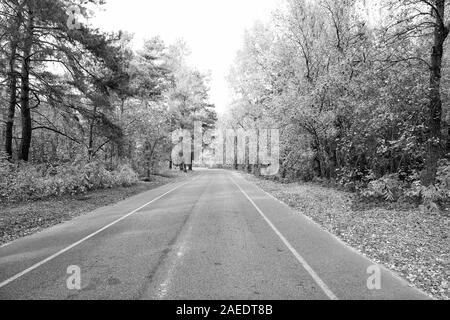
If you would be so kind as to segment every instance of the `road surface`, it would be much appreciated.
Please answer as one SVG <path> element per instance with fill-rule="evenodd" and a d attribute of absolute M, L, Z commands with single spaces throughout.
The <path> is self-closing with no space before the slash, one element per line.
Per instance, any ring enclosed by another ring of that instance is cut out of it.
<path fill-rule="evenodd" d="M 425 295 L 385 269 L 381 268 L 381 288 L 375 289 L 377 276 L 373 263 L 344 244 L 305 217 L 293 211 L 235 173 L 221 170 L 210 170 L 197 173 L 194 177 L 141 194 L 109 207 L 103 208 L 29 237 L 14 242 L 0 249 L 0 299 L 185 299 L 286 300 L 371 299 L 427 299 Z M 80 288 L 76 289 L 78 270 L 81 279 Z"/>

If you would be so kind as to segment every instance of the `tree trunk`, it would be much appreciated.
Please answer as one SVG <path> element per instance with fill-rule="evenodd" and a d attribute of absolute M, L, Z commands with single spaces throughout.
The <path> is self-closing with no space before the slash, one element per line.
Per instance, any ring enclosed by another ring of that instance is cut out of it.
<path fill-rule="evenodd" d="M 32 135 L 32 121 L 30 105 L 30 74 L 31 56 L 33 41 L 33 14 L 30 10 L 27 25 L 27 35 L 24 43 L 22 68 L 21 77 L 21 105 L 22 127 L 22 138 L 19 157 L 19 160 L 28 161 L 29 157 Z"/>
<path fill-rule="evenodd" d="M 17 42 L 13 40 L 11 43 L 11 54 L 9 62 L 9 104 L 7 120 L 6 124 L 5 145 L 5 151 L 10 159 L 12 158 L 13 154 L 13 147 L 12 149 L 13 141 L 13 130 L 14 126 L 15 110 L 17 102 L 17 77 L 15 68 L 16 66 Z"/>
<path fill-rule="evenodd" d="M 88 153 L 89 161 L 91 161 L 94 155 L 94 133 L 95 125 L 97 114 L 97 104 L 95 103 L 93 111 L 93 117 L 89 125 L 89 134 Z"/>
<path fill-rule="evenodd" d="M 156 148 L 158 144 L 158 140 L 156 140 L 152 146 L 150 152 L 150 154 L 148 156 L 148 165 L 147 178 L 150 179 L 151 172 L 153 168 L 153 157 L 155 153 Z"/>
<path fill-rule="evenodd" d="M 188 166 L 188 171 L 193 171 L 193 167 L 194 155 L 195 157 L 194 151 L 191 151 L 191 162 L 192 163 L 188 164 L 187 168 Z"/>
<path fill-rule="evenodd" d="M 444 50 L 444 43 L 449 33 L 449 29 L 445 25 L 442 20 L 445 16 L 445 0 L 436 0 L 435 2 L 437 10 L 440 14 L 435 13 L 436 19 L 436 24 L 434 32 L 434 44 L 432 49 L 430 73 L 430 100 L 428 126 L 429 131 L 428 150 L 425 173 L 423 177 L 423 185 L 428 186 L 434 184 L 436 181 L 436 177 L 438 162 L 442 154 L 441 137 L 442 106 L 441 93 L 442 61 Z"/>
<path fill-rule="evenodd" d="M 15 113 L 17 102 L 17 77 L 16 68 L 17 56 L 17 52 L 19 41 L 19 30 L 21 22 L 23 18 L 22 11 L 24 4 L 25 3 L 21 3 L 17 9 L 17 13 L 12 27 L 11 37 L 9 67 L 9 72 L 8 76 L 9 84 L 8 83 L 9 96 L 8 111 L 6 124 L 5 143 L 5 151 L 10 159 L 12 159 L 13 153 L 13 137 L 14 123 Z"/>

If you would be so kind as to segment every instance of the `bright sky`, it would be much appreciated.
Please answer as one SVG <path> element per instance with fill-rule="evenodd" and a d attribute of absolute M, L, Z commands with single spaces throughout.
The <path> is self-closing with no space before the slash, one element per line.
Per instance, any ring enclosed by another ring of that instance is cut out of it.
<path fill-rule="evenodd" d="M 231 99 L 226 79 L 237 52 L 241 47 L 245 30 L 249 28 L 258 20 L 265 21 L 270 18 L 272 12 L 283 0 L 125 0 L 106 0 L 105 11 L 98 14 L 93 24 L 106 31 L 117 30 L 124 30 L 135 34 L 136 46 L 139 47 L 143 39 L 159 35 L 167 43 L 171 43 L 182 37 L 190 47 L 192 54 L 192 64 L 200 70 L 206 72 L 211 70 L 211 101 L 216 104 L 219 112 L 223 112 Z"/>

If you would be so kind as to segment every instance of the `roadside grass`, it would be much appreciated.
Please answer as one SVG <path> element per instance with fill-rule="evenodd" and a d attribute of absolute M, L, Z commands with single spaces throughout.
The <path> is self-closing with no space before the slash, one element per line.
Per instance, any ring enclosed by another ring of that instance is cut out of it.
<path fill-rule="evenodd" d="M 0 246 L 25 236 L 33 234 L 42 230 L 70 220 L 76 217 L 93 211 L 99 208 L 115 204 L 130 197 L 184 178 L 190 175 L 174 172 L 164 172 L 162 176 L 152 176 L 149 182 L 145 182 L 141 181 L 129 187 L 120 187 L 109 189 L 103 189 L 87 192 L 83 194 L 73 196 L 69 195 L 58 197 L 51 197 L 47 199 L 32 201 L 8 203 L 0 202 Z"/>
<path fill-rule="evenodd" d="M 396 272 L 411 284 L 427 293 L 435 299 L 450 300 L 450 217 L 446 215 L 425 213 L 411 205 L 390 205 L 383 203 L 373 203 L 365 202 L 355 195 L 335 189 L 308 183 L 295 183 L 285 184 L 252 176 L 247 174 L 242 174 L 247 180 L 253 182 L 265 191 L 287 204 L 300 213 L 309 217 L 324 228 L 375 262 L 383 265 Z"/>

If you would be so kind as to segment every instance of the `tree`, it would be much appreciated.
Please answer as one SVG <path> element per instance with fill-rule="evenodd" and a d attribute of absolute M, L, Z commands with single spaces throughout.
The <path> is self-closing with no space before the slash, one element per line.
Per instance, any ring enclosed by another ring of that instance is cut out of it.
<path fill-rule="evenodd" d="M 16 1 L 12 1 L 6 2 L 2 1 L 1 5 L 2 11 L 4 10 L 5 14 L 2 18 L 3 33 L 2 42 L 7 44 L 9 41 L 9 45 L 4 46 L 10 50 L 4 52 L 8 61 L 8 72 L 5 76 L 8 83 L 8 88 L 9 100 L 6 120 L 5 139 L 5 151 L 11 160 L 13 153 L 13 134 L 14 122 L 17 100 L 17 60 L 18 58 L 17 53 L 19 42 L 20 25 L 21 25 L 23 19 L 22 14 L 24 5 L 24 1 L 20 2 Z"/>
<path fill-rule="evenodd" d="M 387 28 L 389 33 L 393 29 L 391 37 L 394 41 L 400 41 L 409 38 L 416 38 L 429 39 L 428 43 L 431 53 L 429 60 L 424 57 L 410 56 L 403 57 L 403 59 L 418 59 L 426 62 L 430 69 L 428 116 L 427 122 L 428 130 L 428 152 L 425 171 L 422 180 L 425 185 L 430 185 L 435 183 L 438 164 L 439 159 L 441 158 L 443 149 L 442 138 L 442 104 L 441 91 L 442 69 L 442 59 L 444 55 L 444 44 L 449 34 L 450 28 L 450 21 L 446 21 L 446 8 L 450 3 L 446 0 L 405 0 L 394 2 L 388 2 L 388 8 L 394 12 L 395 21 Z"/>
<path fill-rule="evenodd" d="M 168 65 L 173 74 L 173 84 L 167 92 L 168 105 L 171 113 L 171 124 L 172 130 L 179 129 L 189 130 L 193 133 L 195 121 L 203 123 L 203 130 L 205 131 L 214 127 L 217 120 L 217 114 L 215 110 L 215 106 L 209 102 L 209 89 L 207 76 L 196 70 L 189 65 L 186 60 L 189 54 L 189 50 L 184 42 L 179 42 L 169 48 Z M 192 170 L 192 163 L 188 165 L 189 170 Z M 193 153 L 191 157 L 193 160 Z"/>

